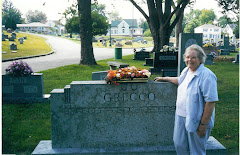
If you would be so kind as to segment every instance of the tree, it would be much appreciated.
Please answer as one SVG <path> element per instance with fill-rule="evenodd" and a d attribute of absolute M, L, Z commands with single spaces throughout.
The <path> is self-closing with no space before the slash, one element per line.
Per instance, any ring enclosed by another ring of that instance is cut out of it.
<path fill-rule="evenodd" d="M 92 5 L 94 11 L 91 12 L 92 21 L 93 35 L 106 35 L 107 33 L 108 28 L 109 24 L 108 25 L 107 18 L 102 14 L 105 14 L 103 8 L 104 10 L 105 6 L 103 7 L 99 7 L 103 9 L 95 9 L 97 8 L 96 5 Z M 70 33 L 70 38 L 72 35 L 72 33 L 79 33 L 80 29 L 79 28 L 79 16 L 77 16 L 77 10 L 74 9 L 77 7 L 69 7 L 64 13 L 64 14 L 66 18 L 66 22 L 65 27 L 68 33 Z M 66 16 L 70 15 L 69 16 L 69 17 Z"/>
<path fill-rule="evenodd" d="M 213 10 L 208 10 L 206 9 L 200 10 L 196 9 L 198 10 L 191 10 L 190 13 L 186 14 L 184 18 L 186 19 L 184 20 L 186 24 L 184 30 L 184 32 L 189 33 L 194 33 L 194 29 L 199 26 L 202 25 L 206 24 L 207 23 L 213 24 L 213 22 L 216 16 Z"/>
<path fill-rule="evenodd" d="M 36 10 L 35 11 L 29 10 L 26 14 L 26 19 L 28 23 L 37 22 L 42 22 L 47 20 L 47 18 L 46 14 L 40 11 Z"/>
<path fill-rule="evenodd" d="M 221 17 L 218 19 L 219 26 L 223 27 L 221 28 L 226 27 L 227 24 L 232 23 L 231 19 L 226 16 L 228 15 L 225 15 Z"/>
<path fill-rule="evenodd" d="M 147 21 L 143 20 L 145 19 L 140 19 L 139 27 L 142 28 L 143 28 L 143 33 L 149 29 L 149 27 Z M 151 33 L 150 32 L 150 34 L 151 34 Z"/>
<path fill-rule="evenodd" d="M 144 37 L 152 37 L 152 35 L 150 31 L 150 29 L 147 29 L 143 34 Z"/>
<path fill-rule="evenodd" d="M 169 44 L 169 41 L 170 35 L 179 20 L 179 19 L 190 0 L 179 0 L 176 7 L 172 10 L 172 6 L 174 2 L 173 0 L 165 0 L 164 2 L 159 0 L 160 1 L 147 0 L 146 3 L 148 7 L 148 9 L 149 15 L 147 15 L 143 9 L 136 2 L 136 0 L 130 0 L 130 1 L 142 14 L 145 18 L 148 23 L 151 32 L 153 37 L 154 42 L 154 46 L 153 51 L 158 52 L 159 52 L 162 47 Z M 173 18 L 174 18 L 173 22 L 171 22 L 172 17 Z"/>
<path fill-rule="evenodd" d="M 238 14 L 239 12 L 239 0 L 215 0 L 217 1 L 219 6 L 222 7 L 223 10 L 222 11 L 223 14 L 226 14 L 230 12 L 235 12 L 233 13 Z"/>
<path fill-rule="evenodd" d="M 93 35 L 92 31 L 92 27 L 91 10 L 91 0 L 78 0 L 78 12 L 80 20 L 79 21 L 80 25 L 80 29 L 81 47 L 81 57 L 80 64 L 87 65 L 95 65 L 97 64 L 95 60 L 93 52 L 92 39 Z"/>
<path fill-rule="evenodd" d="M 235 21 L 236 26 L 233 33 L 234 33 L 236 38 L 239 38 L 239 19 L 236 23 Z"/>
<path fill-rule="evenodd" d="M 98 35 L 106 35 L 108 31 L 109 23 L 108 25 L 107 19 L 106 17 L 100 14 L 96 11 L 93 11 L 91 14 L 92 19 L 93 23 L 92 24 L 93 32 L 93 36 Z"/>
<path fill-rule="evenodd" d="M 119 13 L 115 11 L 111 11 L 113 12 L 108 13 L 109 19 L 113 21 L 121 21 L 122 19 L 119 15 Z"/>
<path fill-rule="evenodd" d="M 211 23 L 212 24 L 214 20 L 216 17 L 216 16 L 213 10 L 211 9 L 212 10 L 203 9 L 201 12 L 200 17 L 199 15 L 200 24 L 202 25 L 207 23 Z"/>
<path fill-rule="evenodd" d="M 200 25 L 199 20 L 197 19 L 193 19 L 185 26 L 184 31 L 186 33 L 194 33 L 194 29 Z"/>
<path fill-rule="evenodd" d="M 6 29 L 11 28 L 13 30 L 17 29 L 16 28 L 16 24 L 18 24 L 22 23 L 21 12 L 13 6 L 12 2 L 7 0 L 6 0 L 3 2 L 2 15 L 2 24 L 6 26 L 5 27 Z"/>
<path fill-rule="evenodd" d="M 80 29 L 79 28 L 79 17 L 78 16 L 74 16 L 71 18 L 67 19 L 65 26 L 67 32 L 70 33 L 70 38 L 72 38 L 72 33 L 79 33 Z"/>

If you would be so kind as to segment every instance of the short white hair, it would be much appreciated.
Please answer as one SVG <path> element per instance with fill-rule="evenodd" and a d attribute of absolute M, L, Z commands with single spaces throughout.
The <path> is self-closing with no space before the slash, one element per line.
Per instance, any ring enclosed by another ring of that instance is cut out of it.
<path fill-rule="evenodd" d="M 199 58 L 200 62 L 204 64 L 207 56 L 206 55 L 202 48 L 198 45 L 196 44 L 194 44 L 190 46 L 185 50 L 185 52 L 183 56 L 184 61 L 186 61 L 186 56 L 187 52 L 191 51 L 192 50 L 196 51 L 197 53 L 197 57 Z"/>

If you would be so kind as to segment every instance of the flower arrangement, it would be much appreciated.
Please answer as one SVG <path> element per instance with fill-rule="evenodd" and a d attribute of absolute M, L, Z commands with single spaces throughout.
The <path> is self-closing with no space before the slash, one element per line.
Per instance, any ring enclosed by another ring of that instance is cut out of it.
<path fill-rule="evenodd" d="M 125 80 L 130 81 L 136 79 L 148 79 L 151 75 L 151 74 L 148 70 L 144 69 L 139 69 L 138 67 L 138 69 L 134 66 L 130 67 L 122 68 L 118 70 L 109 70 L 107 76 L 105 77 L 105 81 L 110 84 L 112 83 L 112 82 L 116 84 L 118 81 Z"/>
<path fill-rule="evenodd" d="M 206 45 L 205 43 L 203 47 L 213 47 L 213 45 L 209 43 L 206 43 Z"/>
<path fill-rule="evenodd" d="M 18 62 L 17 61 L 13 62 L 11 65 L 10 64 L 6 70 L 5 68 L 6 74 L 7 74 L 15 76 L 19 76 L 30 75 L 32 72 L 33 74 L 33 72 L 30 66 L 25 62 L 22 61 Z"/>
<path fill-rule="evenodd" d="M 176 52 L 176 49 L 173 47 L 166 45 L 165 46 L 164 44 L 163 49 L 160 50 L 160 52 Z"/>

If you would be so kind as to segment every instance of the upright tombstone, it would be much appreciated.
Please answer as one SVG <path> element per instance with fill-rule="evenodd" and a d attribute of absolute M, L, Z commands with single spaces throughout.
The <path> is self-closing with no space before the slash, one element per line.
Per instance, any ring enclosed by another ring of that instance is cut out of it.
<path fill-rule="evenodd" d="M 2 41 L 5 41 L 4 35 L 4 31 L 2 34 Z"/>
<path fill-rule="evenodd" d="M 224 35 L 224 49 L 229 49 L 229 37 L 225 37 Z"/>
<path fill-rule="evenodd" d="M 17 44 L 13 43 L 11 43 L 10 46 L 10 50 L 17 50 Z"/>
<path fill-rule="evenodd" d="M 204 64 L 209 65 L 213 65 L 214 64 L 213 60 L 213 56 L 210 54 L 205 55 L 207 56 L 207 57 Z"/>
<path fill-rule="evenodd" d="M 23 44 L 23 38 L 18 38 L 19 43 L 22 44 Z"/>
<path fill-rule="evenodd" d="M 12 32 L 11 35 L 15 40 L 17 35 L 16 34 L 16 33 Z"/>
<path fill-rule="evenodd" d="M 202 35 L 204 34 L 200 33 L 181 33 L 179 36 L 179 44 L 178 61 L 178 75 L 177 73 L 178 77 L 182 71 L 186 66 L 184 61 L 183 59 L 183 55 L 187 47 L 191 46 L 192 44 L 196 44 L 200 46 L 201 48 L 202 46 Z"/>
<path fill-rule="evenodd" d="M 11 41 L 15 41 L 14 36 L 13 38 L 12 36 L 8 38 L 10 42 Z"/>
<path fill-rule="evenodd" d="M 107 76 L 107 72 L 109 71 L 100 71 L 96 72 L 92 72 L 92 80 L 105 80 L 103 79 Z"/>
<path fill-rule="evenodd" d="M 229 41 L 229 37 L 225 37 L 224 35 L 224 46 L 220 48 L 223 48 L 219 50 L 221 51 L 220 55 L 230 55 L 230 48 Z"/>
<path fill-rule="evenodd" d="M 2 89 L 3 103 L 33 103 L 48 102 L 48 99 L 49 95 L 45 95 L 44 93 L 43 78 L 43 74 L 41 73 L 34 73 L 34 74 L 23 76 L 22 76 L 2 75 Z"/>
<path fill-rule="evenodd" d="M 175 106 L 177 89 L 176 85 L 166 82 L 127 83 L 118 85 L 109 85 L 104 81 L 74 81 L 63 89 L 54 89 L 51 93 L 50 101 L 51 107 L 51 136 L 52 140 L 45 140 L 41 141 L 32 153 L 33 155 L 48 154 L 116 154 L 129 154 L 133 153 L 138 154 L 147 154 L 151 153 L 160 154 L 176 154 L 173 142 L 173 133 L 175 113 Z M 207 146 L 207 153 L 211 152 L 220 154 L 227 150 L 215 139 L 210 136 Z"/>
<path fill-rule="evenodd" d="M 134 51 L 134 55 L 133 60 L 145 60 L 145 58 L 150 58 L 150 52 L 145 50 L 143 47 L 140 51 Z"/>
<path fill-rule="evenodd" d="M 239 64 L 239 54 L 240 53 L 236 54 L 235 61 L 232 62 L 235 63 Z"/>

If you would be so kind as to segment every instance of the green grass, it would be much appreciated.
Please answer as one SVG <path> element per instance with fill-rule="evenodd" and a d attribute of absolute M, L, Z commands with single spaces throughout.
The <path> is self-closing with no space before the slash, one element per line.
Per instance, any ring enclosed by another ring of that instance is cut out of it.
<path fill-rule="evenodd" d="M 43 38 L 36 36 L 28 34 L 22 33 L 16 33 L 17 35 L 15 41 L 11 41 L 5 40 L 7 41 L 2 41 L 2 51 L 6 51 L 8 53 L 6 54 L 2 54 L 2 59 L 7 59 L 12 58 L 29 56 L 36 55 L 45 54 L 50 52 L 51 51 L 52 51 L 51 47 L 47 44 Z M 16 43 L 17 45 L 17 49 L 19 50 L 10 50 L 9 46 L 12 43 Z M 28 37 L 26 38 L 28 39 L 24 40 L 24 43 L 22 44 L 19 43 L 18 38 L 22 38 L 24 36 Z M 10 36 L 10 33 L 6 33 L 6 31 L 5 30 L 4 34 Z M 11 53 L 11 51 L 17 51 L 17 53 Z"/>
<path fill-rule="evenodd" d="M 2 108 L 3 120 L 3 153 L 30 154 L 41 140 L 51 140 L 50 111 L 50 103 L 37 104 L 3 104 Z M 227 62 L 218 62 L 214 65 L 208 65 L 207 67 L 211 69 L 216 75 L 218 79 L 218 84 L 219 102 L 216 103 L 216 117 L 215 126 L 212 131 L 212 135 L 226 147 L 228 154 L 238 154 L 239 142 L 238 134 L 239 120 L 238 114 L 239 114 L 238 106 L 239 100 L 238 93 L 239 95 L 239 76 L 239 69 L 238 65 Z M 62 88 L 73 81 L 80 80 L 91 80 L 92 72 L 99 71 L 108 70 L 109 68 L 106 61 L 117 61 L 112 59 L 97 61 L 98 65 L 91 66 L 77 65 L 73 65 L 61 67 L 54 69 L 43 71 L 44 77 L 44 81 L 45 93 L 48 93 L 56 88 Z M 122 62 L 127 63 L 131 66 L 135 66 L 139 68 L 144 68 L 149 69 L 149 67 L 143 65 L 145 61 L 132 61 L 133 55 L 128 56 L 124 56 L 122 60 L 116 60 Z M 151 80 L 160 75 L 155 75 L 149 79 Z"/>

